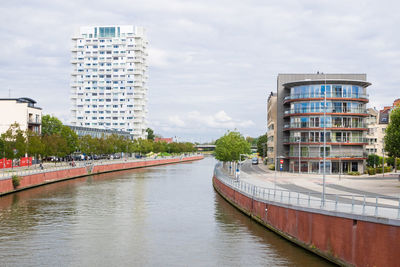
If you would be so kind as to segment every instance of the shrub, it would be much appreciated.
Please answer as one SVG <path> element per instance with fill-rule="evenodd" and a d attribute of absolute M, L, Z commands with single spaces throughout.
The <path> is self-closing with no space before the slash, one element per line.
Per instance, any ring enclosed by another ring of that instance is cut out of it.
<path fill-rule="evenodd" d="M 375 175 L 376 173 L 376 169 L 371 167 L 368 167 L 367 172 L 369 175 Z"/>
<path fill-rule="evenodd" d="M 353 172 L 348 172 L 348 176 L 349 175 L 357 176 L 361 174 L 357 171 L 351 171 Z"/>
<path fill-rule="evenodd" d="M 20 184 L 20 182 L 21 178 L 17 175 L 13 175 L 12 178 L 12 183 L 14 188 L 18 187 Z"/>
<path fill-rule="evenodd" d="M 275 165 L 274 164 L 270 164 L 269 166 L 268 164 L 268 169 L 271 170 L 275 170 Z"/>
<path fill-rule="evenodd" d="M 392 167 L 390 166 L 385 166 L 384 169 L 385 174 L 387 172 L 391 172 L 392 171 Z M 378 167 L 376 173 L 382 173 L 382 167 Z"/>

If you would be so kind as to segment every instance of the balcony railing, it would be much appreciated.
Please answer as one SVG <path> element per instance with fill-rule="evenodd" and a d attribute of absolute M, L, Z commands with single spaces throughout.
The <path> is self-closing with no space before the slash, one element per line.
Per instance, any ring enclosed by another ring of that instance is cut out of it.
<path fill-rule="evenodd" d="M 366 152 L 360 151 L 342 151 L 338 152 L 326 151 L 326 157 L 329 158 L 365 158 L 368 156 Z M 309 152 L 301 151 L 300 156 L 300 157 L 311 158 L 323 158 L 323 152 Z M 299 155 L 298 151 L 294 151 L 289 153 L 288 152 L 288 157 L 299 157 Z"/>
<path fill-rule="evenodd" d="M 284 128 L 322 128 L 324 127 L 323 122 L 317 125 L 313 124 L 309 122 L 302 122 L 298 123 L 290 123 L 284 124 Z M 362 129 L 367 127 L 367 125 L 362 123 L 347 125 L 342 125 L 330 123 L 328 122 L 326 126 L 328 128 L 360 128 Z"/>
<path fill-rule="evenodd" d="M 348 138 L 337 138 L 335 139 L 331 138 L 327 138 L 326 142 L 331 143 L 367 143 L 367 138 L 361 137 L 352 137 Z M 323 138 L 313 138 L 315 139 L 301 137 L 300 143 L 320 143 L 324 142 Z M 297 137 L 287 137 L 283 138 L 283 143 L 297 143 L 299 142 L 299 138 Z"/>
<path fill-rule="evenodd" d="M 41 124 L 41 120 L 39 119 L 28 119 L 28 123 L 31 124 Z"/>
<path fill-rule="evenodd" d="M 287 115 L 292 114 L 311 113 L 322 113 L 324 112 L 324 108 L 298 108 L 296 109 L 285 109 L 284 114 Z M 340 109 L 336 109 L 331 107 L 326 109 L 326 113 L 350 113 L 363 114 L 367 114 L 367 110 L 364 108 L 360 108 Z"/>
<path fill-rule="evenodd" d="M 368 99 L 369 95 L 367 94 L 345 94 L 332 92 L 327 92 L 326 97 L 329 98 L 355 98 Z M 299 99 L 310 98 L 323 98 L 326 96 L 322 93 L 307 93 L 303 94 L 292 94 L 284 98 L 285 102 L 287 100 Z"/>

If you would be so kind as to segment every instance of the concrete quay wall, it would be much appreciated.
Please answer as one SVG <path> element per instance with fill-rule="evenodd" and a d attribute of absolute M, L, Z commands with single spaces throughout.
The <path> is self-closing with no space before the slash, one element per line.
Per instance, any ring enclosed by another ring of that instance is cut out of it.
<path fill-rule="evenodd" d="M 52 183 L 64 180 L 77 178 L 85 176 L 123 170 L 155 166 L 169 164 L 193 161 L 203 159 L 203 156 L 188 156 L 190 157 L 176 158 L 159 159 L 140 161 L 112 163 L 92 166 L 93 168 L 89 165 L 85 167 L 74 168 L 51 171 L 40 173 L 23 176 L 20 177 L 20 184 L 18 187 L 14 188 L 11 178 L 9 179 L 0 180 L 0 196 L 22 190 L 50 183 Z"/>
<path fill-rule="evenodd" d="M 214 174 L 213 181 L 213 185 L 216 191 L 224 198 L 234 206 L 255 220 L 288 240 L 329 260 L 337 264 L 344 266 L 400 266 L 400 261 L 396 259 L 399 252 L 400 254 L 400 227 L 396 226 L 349 218 L 299 210 L 294 207 L 286 207 L 280 206 L 275 203 L 257 199 L 245 194 L 239 192 L 222 182 Z"/>

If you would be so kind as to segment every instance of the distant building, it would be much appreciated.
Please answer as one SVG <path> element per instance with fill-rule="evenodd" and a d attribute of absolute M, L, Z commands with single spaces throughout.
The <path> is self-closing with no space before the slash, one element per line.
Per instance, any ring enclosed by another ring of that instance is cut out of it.
<path fill-rule="evenodd" d="M 81 27 L 78 33 L 73 36 L 72 61 L 73 69 L 71 83 L 71 98 L 72 102 L 71 115 L 71 125 L 101 129 L 111 129 L 128 132 L 135 138 L 147 138 L 147 86 L 147 41 L 144 28 L 130 25 L 114 25 L 112 26 L 93 26 Z"/>
<path fill-rule="evenodd" d="M 6 132 L 13 123 L 19 123 L 20 129 L 24 131 L 28 129 L 39 134 L 41 133 L 41 129 L 42 109 L 35 106 L 36 102 L 32 98 L 23 97 L 21 98 L 6 98 L 0 99 L 0 133 Z"/>
<path fill-rule="evenodd" d="M 266 155 L 268 159 L 268 161 L 267 159 L 268 164 L 275 164 L 275 160 L 276 142 L 277 129 L 276 124 L 277 126 L 277 97 L 276 93 L 271 92 L 268 98 L 267 103 L 267 139 L 266 150 L 267 148 Z"/>
<path fill-rule="evenodd" d="M 163 142 L 168 144 L 173 142 L 173 138 L 160 138 L 156 137 L 154 140 L 154 142 Z"/>
<path fill-rule="evenodd" d="M 125 137 L 125 138 L 132 139 L 132 135 L 128 132 L 124 131 L 120 131 L 111 129 L 102 129 L 86 127 L 78 126 L 72 126 L 66 125 L 70 128 L 79 136 L 82 136 L 89 135 L 94 138 L 99 138 L 108 136 L 114 134 Z"/>
<path fill-rule="evenodd" d="M 385 132 L 387 125 L 386 123 L 382 124 L 383 123 L 379 123 L 378 119 L 380 115 L 380 112 L 373 108 L 370 108 L 366 111 L 368 111 L 368 117 L 366 121 L 367 127 L 368 129 L 366 137 L 367 139 L 366 152 L 369 154 L 375 154 L 382 155 L 383 144 L 383 140 L 385 135 Z"/>
<path fill-rule="evenodd" d="M 283 158 L 283 170 L 294 172 L 300 171 L 307 173 L 322 173 L 324 169 L 324 153 L 326 160 L 325 170 L 327 174 L 334 173 L 356 171 L 363 173 L 366 159 L 365 147 L 366 143 L 366 129 L 365 119 L 368 115 L 366 108 L 368 97 L 365 89 L 371 84 L 366 81 L 366 74 L 329 74 L 317 73 L 315 74 L 279 74 L 277 80 L 277 141 L 276 150 L 277 156 Z"/>
<path fill-rule="evenodd" d="M 400 99 L 396 99 L 391 106 L 385 106 L 382 110 L 378 111 L 375 109 L 368 109 L 368 114 L 367 125 L 368 129 L 367 136 L 367 143 L 366 150 L 368 154 L 372 154 L 383 155 L 384 141 L 385 132 L 388 125 L 390 121 L 390 114 L 392 110 L 396 107 L 400 106 Z"/>

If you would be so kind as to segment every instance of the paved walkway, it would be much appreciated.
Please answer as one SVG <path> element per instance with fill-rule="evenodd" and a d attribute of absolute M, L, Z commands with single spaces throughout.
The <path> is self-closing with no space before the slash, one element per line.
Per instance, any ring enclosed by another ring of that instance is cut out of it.
<path fill-rule="evenodd" d="M 385 178 L 382 178 L 382 174 L 374 176 L 347 176 L 349 175 L 339 177 L 339 175 L 326 175 L 326 193 L 337 194 L 356 194 L 374 196 L 381 196 L 396 197 L 400 198 L 400 182 L 397 174 L 391 173 L 393 174 L 385 174 Z M 313 190 L 313 191 L 322 192 L 323 184 L 323 179 L 322 174 L 302 174 L 283 172 L 277 172 L 268 170 L 267 166 L 261 164 L 257 165 L 251 165 L 249 161 L 246 161 L 241 168 L 242 179 L 251 180 L 257 183 L 262 182 L 269 186 L 274 185 L 275 181 L 277 186 L 288 189 L 293 188 L 302 189 L 302 191 Z"/>
<path fill-rule="evenodd" d="M 236 180 L 232 175 L 226 177 L 228 183 L 242 191 L 259 198 L 306 207 L 310 207 L 319 209 L 364 215 L 378 218 L 383 217 L 399 220 L 400 216 L 400 181 L 395 177 L 388 177 L 384 179 L 377 177 L 362 177 L 344 176 L 340 178 L 331 174 L 326 176 L 325 199 L 326 204 L 324 208 L 321 207 L 322 203 L 323 180 L 321 175 L 296 174 L 284 172 L 278 172 L 267 170 L 263 165 L 252 165 L 250 161 L 246 161 L 241 167 L 240 180 Z M 222 170 L 227 174 L 229 170 Z"/>

